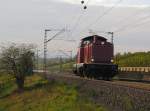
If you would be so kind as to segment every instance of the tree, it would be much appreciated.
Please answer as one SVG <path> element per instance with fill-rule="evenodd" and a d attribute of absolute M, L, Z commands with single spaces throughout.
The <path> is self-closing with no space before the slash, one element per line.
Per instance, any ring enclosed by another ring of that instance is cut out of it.
<path fill-rule="evenodd" d="M 1 58 L 0 56 L 0 61 L 2 65 L 2 69 L 13 76 L 16 80 L 16 84 L 17 84 L 19 90 L 22 91 L 24 87 L 24 83 L 25 77 L 31 74 L 32 74 L 33 70 L 33 57 L 34 59 L 33 45 L 29 45 L 21 44 L 22 45 L 11 44 L 10 46 L 6 47 L 2 47 L 1 54 L 0 53 Z"/>

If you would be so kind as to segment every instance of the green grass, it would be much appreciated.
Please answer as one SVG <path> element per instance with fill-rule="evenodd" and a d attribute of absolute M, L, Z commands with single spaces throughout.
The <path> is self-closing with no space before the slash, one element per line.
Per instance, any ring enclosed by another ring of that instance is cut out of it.
<path fill-rule="evenodd" d="M 128 96 L 123 95 L 122 98 L 123 96 L 122 101 L 124 105 L 124 109 L 126 109 L 126 111 L 134 111 L 135 110 L 133 106 L 133 104 L 131 100 Z"/>
<path fill-rule="evenodd" d="M 80 98 L 80 94 L 76 86 L 69 85 L 59 82 L 53 81 L 49 82 L 46 80 L 37 75 L 33 75 L 33 76 L 28 77 L 25 82 L 25 89 L 23 93 L 14 92 L 14 89 L 16 89 L 15 84 L 13 83 L 8 87 L 4 87 L 8 90 L 9 88 L 10 95 L 6 95 L 1 98 L 0 99 L 0 111 L 106 111 L 104 108 L 91 102 L 88 98 Z M 13 90 L 10 90 L 11 87 L 13 87 Z M 4 93 L 7 91 L 1 91 Z"/>
<path fill-rule="evenodd" d="M 117 54 L 115 58 L 115 63 L 119 65 L 121 67 L 149 67 L 150 65 L 150 52 L 134 52 L 136 53 L 131 53 Z"/>
<path fill-rule="evenodd" d="M 0 74 L 0 98 L 1 98 L 10 94 L 16 89 L 16 85 L 14 83 L 14 79 L 12 78 L 13 77 L 7 74 Z"/>

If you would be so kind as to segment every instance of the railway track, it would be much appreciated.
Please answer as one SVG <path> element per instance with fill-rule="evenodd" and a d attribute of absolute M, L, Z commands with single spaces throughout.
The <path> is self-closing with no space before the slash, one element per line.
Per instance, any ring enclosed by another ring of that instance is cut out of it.
<path fill-rule="evenodd" d="M 117 79 L 113 79 L 113 80 L 120 81 L 132 82 L 136 82 L 141 83 L 150 84 L 150 81 L 146 80 L 138 80 L 125 78 L 121 78 Z"/>
<path fill-rule="evenodd" d="M 86 78 L 82 78 L 71 73 L 57 73 L 53 74 L 47 74 L 46 76 L 48 80 L 53 81 L 59 81 L 70 85 L 71 84 L 76 86 L 78 90 L 82 97 L 83 92 L 85 94 L 92 99 L 95 103 L 104 105 L 105 106 L 111 109 L 109 110 L 111 111 L 127 111 L 128 106 L 129 104 L 132 105 L 132 111 L 141 111 L 141 110 L 145 111 L 149 111 L 150 107 L 150 84 L 138 82 L 121 81 L 117 80 L 110 81 L 98 80 L 90 79 Z"/>
<path fill-rule="evenodd" d="M 133 88 L 137 89 L 142 90 L 150 91 L 150 81 L 146 81 L 144 80 L 140 81 L 138 80 L 122 79 L 115 79 L 111 81 L 98 80 L 94 79 L 84 78 L 77 76 L 71 73 L 67 73 L 61 72 L 62 73 L 57 72 L 52 74 L 49 73 L 51 72 L 47 72 L 47 76 L 48 78 L 50 77 L 69 78 L 67 79 L 73 78 L 79 80 L 85 80 L 94 82 L 98 83 L 102 82 L 100 83 L 109 84 L 115 86 L 126 87 Z M 43 71 L 42 71 L 36 71 L 34 72 L 43 73 Z"/>
<path fill-rule="evenodd" d="M 128 108 L 131 108 L 132 110 L 133 111 L 150 111 L 150 84 L 148 83 L 125 81 L 115 80 L 111 81 L 97 80 L 85 78 L 82 78 L 71 73 L 61 73 L 57 72 L 52 74 L 47 73 L 46 78 L 50 81 L 59 81 L 70 85 L 76 86 L 77 90 L 82 97 L 82 93 L 86 94 L 89 97 L 96 103 L 99 104 L 106 106 L 111 111 L 129 111 Z M 131 105 L 131 107 L 128 106 Z"/>
<path fill-rule="evenodd" d="M 148 82 L 144 81 L 129 80 L 125 79 L 127 80 L 117 80 L 117 79 L 110 81 L 98 80 L 86 78 L 82 78 L 78 76 L 73 75 L 75 74 L 67 73 L 63 73 L 59 74 L 58 73 L 54 74 L 47 74 L 47 77 L 57 77 L 62 78 L 60 77 L 64 78 L 73 79 L 71 78 L 76 79 L 80 81 L 89 81 L 97 83 L 102 83 L 108 85 L 123 87 L 132 88 L 139 90 L 150 91 L 150 82 L 146 81 Z"/>

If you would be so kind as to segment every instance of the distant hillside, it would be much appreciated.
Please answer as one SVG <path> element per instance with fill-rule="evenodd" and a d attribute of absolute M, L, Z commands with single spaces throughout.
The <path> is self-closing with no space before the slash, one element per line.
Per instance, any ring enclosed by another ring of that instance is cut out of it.
<path fill-rule="evenodd" d="M 126 67 L 148 67 L 149 66 L 150 68 L 150 52 L 137 52 L 135 53 L 126 53 L 122 54 L 118 53 L 115 57 L 115 64 L 116 62 L 119 66 Z"/>

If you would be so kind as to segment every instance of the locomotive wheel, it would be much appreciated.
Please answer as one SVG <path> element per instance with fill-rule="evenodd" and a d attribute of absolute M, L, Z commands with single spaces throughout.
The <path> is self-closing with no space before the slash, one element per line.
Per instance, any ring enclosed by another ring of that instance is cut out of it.
<path fill-rule="evenodd" d="M 86 73 L 87 78 L 91 78 L 91 76 L 92 76 L 90 71 L 88 69 L 87 71 L 87 75 Z"/>
<path fill-rule="evenodd" d="M 106 77 L 106 81 L 110 81 L 110 77 Z"/>
<path fill-rule="evenodd" d="M 83 77 L 87 77 L 87 69 L 83 69 Z"/>
<path fill-rule="evenodd" d="M 88 69 L 87 72 L 87 76 L 88 78 L 92 78 L 92 74 L 91 69 Z"/>
<path fill-rule="evenodd" d="M 77 70 L 73 70 L 73 73 L 77 75 Z"/>
<path fill-rule="evenodd" d="M 103 80 L 110 81 L 112 79 L 109 77 L 103 76 L 105 77 L 102 77 Z"/>
<path fill-rule="evenodd" d="M 95 70 L 93 73 L 93 78 L 95 79 L 99 79 L 99 76 L 97 72 Z"/>
<path fill-rule="evenodd" d="M 83 69 L 82 66 L 79 70 L 80 76 L 83 77 L 84 77 L 83 73 Z"/>
<path fill-rule="evenodd" d="M 102 80 L 107 80 L 107 78 L 108 77 L 104 76 L 103 75 Z"/>

